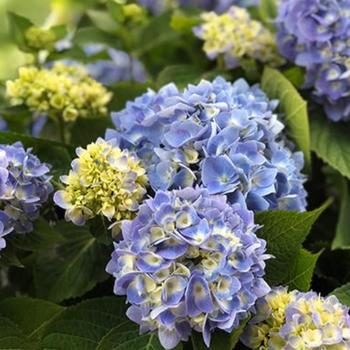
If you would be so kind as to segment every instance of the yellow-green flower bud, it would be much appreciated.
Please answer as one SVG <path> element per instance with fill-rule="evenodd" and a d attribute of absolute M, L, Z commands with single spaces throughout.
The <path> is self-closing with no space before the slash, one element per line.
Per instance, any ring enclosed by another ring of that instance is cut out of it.
<path fill-rule="evenodd" d="M 53 31 L 33 26 L 29 28 L 28 28 L 24 34 L 27 45 L 31 48 L 37 50 L 49 50 L 53 48 L 53 44 L 58 39 Z"/>
<path fill-rule="evenodd" d="M 58 191 L 55 195 L 54 199 L 57 205 L 66 209 L 66 219 L 71 221 L 78 225 L 85 223 L 85 221 L 97 215 L 101 214 L 111 220 L 120 220 L 132 218 L 137 209 L 140 202 L 146 193 L 147 178 L 144 169 L 141 165 L 140 161 L 126 150 L 122 150 L 115 146 L 113 140 L 107 141 L 100 138 L 94 143 L 89 144 L 86 149 L 78 148 L 77 153 L 78 157 L 72 163 L 72 168 L 68 176 L 64 176 L 60 179 L 66 186 L 64 190 Z"/>
<path fill-rule="evenodd" d="M 65 121 L 74 121 L 79 117 L 84 118 L 94 116 L 105 116 L 107 113 L 107 107 L 112 95 L 103 85 L 91 78 L 83 68 L 79 66 L 68 66 L 61 63 L 57 63 L 50 69 L 40 69 L 33 67 L 23 67 L 19 69 L 19 75 L 18 79 L 7 82 L 7 95 L 13 105 L 25 104 L 31 111 L 41 113 L 46 113 L 51 117 L 62 116 Z"/>

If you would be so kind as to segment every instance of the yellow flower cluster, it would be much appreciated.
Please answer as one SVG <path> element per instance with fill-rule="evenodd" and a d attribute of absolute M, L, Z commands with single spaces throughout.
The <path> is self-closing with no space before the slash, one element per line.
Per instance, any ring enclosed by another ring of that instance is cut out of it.
<path fill-rule="evenodd" d="M 269 350 L 269 345 L 273 344 L 277 348 L 284 346 L 278 334 L 278 333 L 285 321 L 285 314 L 286 308 L 291 302 L 295 300 L 295 292 L 288 292 L 286 288 L 281 288 L 273 291 L 265 297 L 266 304 L 263 308 L 267 307 L 269 311 L 269 317 L 264 321 L 247 329 L 251 333 L 249 337 L 252 342 L 253 338 L 255 341 L 250 344 L 252 349 Z"/>
<path fill-rule="evenodd" d="M 33 49 L 39 50 L 44 49 L 48 50 L 53 48 L 53 44 L 57 39 L 55 34 L 53 31 L 33 26 L 26 30 L 24 34 L 26 42 L 29 47 Z"/>
<path fill-rule="evenodd" d="M 226 61 L 236 61 L 242 58 L 252 58 L 267 63 L 275 65 L 279 64 L 284 61 L 277 53 L 276 45 L 274 35 L 259 22 L 251 18 L 247 10 L 243 8 L 232 6 L 227 13 L 219 15 L 214 12 L 203 13 L 202 18 L 204 22 L 201 26 L 194 28 L 195 34 L 203 40 L 204 44 L 203 48 L 209 58 L 213 59 L 220 55 L 224 55 Z"/>
<path fill-rule="evenodd" d="M 243 343 L 251 349 L 262 350 L 278 349 L 285 350 L 289 349 L 292 350 L 344 350 L 350 348 L 350 320 L 348 314 L 349 309 L 340 303 L 336 297 L 332 296 L 324 298 L 314 292 L 305 293 L 294 291 L 288 293 L 287 288 L 283 287 L 279 287 L 271 291 L 265 298 L 263 302 L 257 305 L 257 313 L 245 330 L 242 339 Z"/>
<path fill-rule="evenodd" d="M 104 86 L 90 77 L 83 67 L 77 66 L 69 66 L 62 63 L 57 63 L 50 69 L 39 69 L 35 67 L 23 67 L 19 69 L 19 78 L 13 81 L 6 81 L 7 95 L 13 105 L 25 104 L 31 111 L 48 114 L 52 118 L 62 117 L 65 121 L 74 121 L 79 117 L 85 118 L 93 116 L 105 116 L 107 113 L 107 105 L 113 95 L 106 90 Z"/>
<path fill-rule="evenodd" d="M 141 166 L 140 161 L 126 150 L 121 150 L 115 146 L 113 141 L 106 141 L 100 138 L 96 142 L 88 145 L 86 149 L 78 148 L 77 153 L 78 157 L 72 163 L 72 168 L 68 176 L 64 176 L 60 179 L 66 186 L 64 190 L 57 191 L 54 198 L 55 203 L 66 210 L 66 219 L 71 221 L 78 225 L 82 225 L 87 220 L 97 215 L 101 214 L 105 216 L 110 220 L 114 219 L 118 220 L 128 219 L 132 218 L 146 192 L 147 179 L 144 168 Z"/>

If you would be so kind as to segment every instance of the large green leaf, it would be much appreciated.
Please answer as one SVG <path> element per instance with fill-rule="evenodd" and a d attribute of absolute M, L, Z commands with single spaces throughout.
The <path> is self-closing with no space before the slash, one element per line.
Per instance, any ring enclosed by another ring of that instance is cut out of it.
<path fill-rule="evenodd" d="M 57 245 L 56 249 L 40 252 L 37 256 L 34 271 L 34 280 L 38 296 L 54 301 L 59 302 L 63 300 L 80 296 L 92 289 L 97 283 L 105 280 L 108 276 L 105 272 L 105 267 L 110 257 L 110 249 L 106 246 L 100 243 L 97 238 L 92 235 L 86 226 L 82 227 L 78 227 L 72 224 L 64 222 L 59 222 L 56 228 L 62 235 L 65 239 L 62 243 Z"/>
<path fill-rule="evenodd" d="M 174 43 L 180 36 L 180 34 L 174 31 L 170 26 L 172 12 L 166 12 L 161 15 L 153 17 L 151 21 L 141 30 L 140 35 L 139 41 L 135 53 L 137 56 L 141 56 L 160 46 L 164 44 L 170 43 Z"/>
<path fill-rule="evenodd" d="M 111 15 L 107 11 L 97 10 L 96 10 L 91 9 L 87 11 L 87 14 L 95 26 L 101 30 L 106 32 L 109 33 L 115 33 L 117 28 L 117 24 Z"/>
<path fill-rule="evenodd" d="M 350 283 L 348 283 L 334 290 L 331 294 L 336 296 L 339 300 L 342 303 L 350 307 Z"/>
<path fill-rule="evenodd" d="M 54 245 L 63 241 L 64 241 L 64 237 L 47 222 L 43 218 L 39 218 L 34 224 L 34 230 L 29 234 L 14 234 L 10 236 L 10 240 L 12 245 L 20 249 L 27 251 L 36 251 L 45 250 Z"/>
<path fill-rule="evenodd" d="M 46 301 L 22 297 L 8 298 L 0 302 L 0 343 L 1 349 L 36 349 L 41 335 L 41 333 L 45 326 L 57 316 L 64 308 Z"/>
<path fill-rule="evenodd" d="M 176 65 L 169 66 L 163 69 L 159 74 L 157 80 L 157 86 L 160 87 L 168 83 L 174 82 L 180 88 L 184 88 L 187 84 L 192 83 L 194 84 L 199 82 L 204 72 L 200 67 L 192 65 L 184 64 Z"/>
<path fill-rule="evenodd" d="M 249 320 L 249 316 L 248 318 L 242 321 L 241 322 L 238 328 L 234 329 L 231 333 L 229 333 L 219 330 L 217 330 L 213 333 L 210 345 L 210 350 L 223 350 L 221 349 L 229 350 L 234 350 L 244 329 Z M 191 336 L 191 340 L 194 350 L 204 350 L 208 349 L 204 343 L 203 339 L 202 334 L 197 332 L 193 332 Z"/>
<path fill-rule="evenodd" d="M 124 108 L 127 101 L 132 100 L 141 94 L 146 92 L 148 88 L 153 88 L 152 84 L 148 83 L 142 83 L 130 81 L 131 82 L 119 82 L 114 85 L 109 89 L 113 91 L 114 97 L 110 105 L 111 110 L 114 111 Z"/>
<path fill-rule="evenodd" d="M 306 101 L 302 98 L 289 80 L 276 70 L 266 67 L 264 70 L 261 85 L 263 90 L 267 93 L 270 98 L 277 99 L 280 101 L 279 109 L 284 115 L 283 120 L 287 126 L 291 137 L 299 148 L 304 154 L 306 167 L 309 168 L 311 160 L 310 149 L 310 136 L 308 114 Z"/>
<path fill-rule="evenodd" d="M 328 202 L 318 209 L 308 212 L 301 213 L 285 211 L 269 211 L 256 214 L 256 223 L 263 226 L 256 234 L 267 241 L 267 251 L 275 257 L 267 261 L 266 276 L 269 283 L 274 286 L 282 284 L 287 281 L 295 266 L 302 244 L 308 235 L 312 226 L 329 204 Z"/>
<path fill-rule="evenodd" d="M 106 129 L 113 126 L 112 122 L 111 122 L 110 118 L 91 118 L 87 119 L 81 118 L 76 121 L 71 130 L 71 143 L 77 146 L 84 147 L 88 144 L 95 141 L 99 137 L 104 137 Z"/>
<path fill-rule="evenodd" d="M 289 272 L 289 273 L 284 283 L 288 285 L 291 290 L 296 289 L 303 292 L 307 292 L 310 288 L 311 283 L 315 267 L 318 259 L 321 253 L 312 254 L 308 251 L 304 249 L 301 249 Z"/>
<path fill-rule="evenodd" d="M 125 320 L 117 326 L 112 329 L 102 338 L 97 347 L 96 350 L 127 350 L 131 349 L 144 350 L 164 350 L 160 343 L 156 334 L 157 333 L 140 335 L 139 329 L 138 325 L 134 324 L 127 320 Z M 180 347 L 176 348 L 179 349 Z"/>
<path fill-rule="evenodd" d="M 342 123 L 336 123 L 329 121 L 321 115 L 311 119 L 311 148 L 321 159 L 340 172 L 344 176 L 350 179 L 350 139 L 349 137 L 350 129 L 349 125 Z"/>
<path fill-rule="evenodd" d="M 336 233 L 333 240 L 332 245 L 332 249 L 350 249 L 350 199 L 349 194 L 348 181 L 338 173 L 335 175 L 333 175 L 334 179 L 334 184 L 337 188 L 339 194 L 340 200 L 340 206 L 339 215 L 336 228 Z"/>
<path fill-rule="evenodd" d="M 276 0 L 260 0 L 259 7 L 258 7 L 260 19 L 264 22 L 265 25 L 269 27 L 269 29 L 274 30 L 275 30 L 274 22 L 273 24 L 275 18 L 277 14 L 277 7 Z"/>
<path fill-rule="evenodd" d="M 69 308 L 63 312 L 52 322 L 44 329 L 42 340 L 38 349 L 73 350 L 113 350 L 111 349 L 126 350 L 130 349 L 137 350 L 163 350 L 155 334 L 147 334 L 140 336 L 138 326 L 127 319 L 125 315 L 127 307 L 124 299 L 113 296 L 88 300 Z"/>

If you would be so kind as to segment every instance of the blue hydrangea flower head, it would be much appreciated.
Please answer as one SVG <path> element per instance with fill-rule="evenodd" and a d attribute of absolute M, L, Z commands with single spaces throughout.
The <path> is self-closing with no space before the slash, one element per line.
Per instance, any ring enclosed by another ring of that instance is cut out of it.
<path fill-rule="evenodd" d="M 288 292 L 286 288 L 280 287 L 274 289 L 266 296 L 257 302 L 256 310 L 256 314 L 246 328 L 241 338 L 242 341 L 248 348 L 256 350 L 268 349 L 291 350 L 309 349 L 322 350 L 345 350 L 350 348 L 350 323 L 349 308 L 341 304 L 335 296 L 331 296 L 324 298 L 314 292 L 303 293 L 296 291 Z"/>
<path fill-rule="evenodd" d="M 142 82 L 146 81 L 147 74 L 143 65 L 140 61 L 130 56 L 130 55 L 123 51 L 108 47 L 103 44 L 92 44 L 84 45 L 84 50 L 87 55 L 90 56 L 105 54 L 109 59 L 98 59 L 93 62 L 86 65 L 86 67 L 90 75 L 96 80 L 103 84 L 108 86 L 119 81 L 135 81 Z"/>
<path fill-rule="evenodd" d="M 133 150 L 143 162 L 148 174 L 150 184 L 155 191 L 159 189 L 163 190 L 183 188 L 189 186 L 200 185 L 206 187 L 210 194 L 227 194 L 230 201 L 234 201 L 238 195 L 243 194 L 250 210 L 278 209 L 304 211 L 306 204 L 306 192 L 303 186 L 305 179 L 301 172 L 303 165 L 303 155 L 299 152 L 293 152 L 282 132 L 284 126 L 278 119 L 274 111 L 278 101 L 270 101 L 265 94 L 257 85 L 249 86 L 242 78 L 231 84 L 220 77 L 211 82 L 204 80 L 197 85 L 190 85 L 183 91 L 179 91 L 174 84 L 166 85 L 157 92 L 150 90 L 126 105 L 125 109 L 112 115 L 116 130 L 107 130 L 106 138 L 118 138 L 120 147 Z"/>
<path fill-rule="evenodd" d="M 257 299 L 267 294 L 270 289 L 264 280 L 265 260 L 270 257 L 265 254 L 266 241 L 257 238 L 254 232 L 257 227 L 254 223 L 253 213 L 247 210 L 243 199 L 229 206 L 225 196 L 210 195 L 206 189 L 188 187 L 182 190 L 166 191 L 157 191 L 154 197 L 145 201 L 140 207 L 139 212 L 134 220 L 124 221 L 122 225 L 122 239 L 117 243 L 106 270 L 115 277 L 114 293 L 118 295 L 126 295 L 127 302 L 131 304 L 127 312 L 129 318 L 140 325 L 141 332 L 157 331 L 162 345 L 167 349 L 172 349 L 181 341 L 188 340 L 192 329 L 203 333 L 204 340 L 209 348 L 211 332 L 218 328 L 228 332 L 238 327 L 241 320 L 247 317 L 249 311 Z"/>
<path fill-rule="evenodd" d="M 349 44 L 350 22 L 350 0 L 282 0 L 279 7 L 279 11 L 276 23 L 278 29 L 277 40 L 280 52 L 289 60 L 306 69 L 306 82 L 305 87 L 314 89 L 314 99 L 323 104 L 328 117 L 333 121 L 346 120 L 350 119 L 350 102 L 349 89 L 350 55 Z"/>
<path fill-rule="evenodd" d="M 0 249 L 4 248 L 6 244 L 4 237 L 11 232 L 20 233 L 27 233 L 33 230 L 33 222 L 38 218 L 41 206 L 46 202 L 53 188 L 50 182 L 51 177 L 48 175 L 49 167 L 47 164 L 41 162 L 35 155 L 31 153 L 31 149 L 25 150 L 20 142 L 10 145 L 0 145 Z"/>

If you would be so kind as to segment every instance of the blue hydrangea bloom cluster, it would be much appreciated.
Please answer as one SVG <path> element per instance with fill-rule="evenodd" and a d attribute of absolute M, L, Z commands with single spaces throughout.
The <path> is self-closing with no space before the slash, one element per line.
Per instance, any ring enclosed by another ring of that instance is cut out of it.
<path fill-rule="evenodd" d="M 50 182 L 51 177 L 48 175 L 49 167 L 45 163 L 41 163 L 39 159 L 31 153 L 31 149 L 25 150 L 20 142 L 10 145 L 0 145 L 0 249 L 4 248 L 6 244 L 4 237 L 8 234 L 13 231 L 17 233 L 26 233 L 32 231 L 33 227 L 33 222 L 37 219 L 42 204 L 47 201 L 49 194 L 52 192 L 53 188 Z"/>
<path fill-rule="evenodd" d="M 211 82 L 203 80 L 197 85 L 190 85 L 181 93 L 174 84 L 166 85 L 157 92 L 151 90 L 127 104 L 125 109 L 113 114 L 112 118 L 117 130 L 107 130 L 106 138 L 118 138 L 122 148 L 128 148 L 136 152 L 139 158 L 143 161 L 152 187 L 155 191 L 182 188 L 189 186 L 200 185 L 208 189 L 210 194 L 226 194 L 233 203 L 241 193 L 245 196 L 249 210 L 278 209 L 304 211 L 306 204 L 306 192 L 303 186 L 305 178 L 300 172 L 303 166 L 303 156 L 301 152 L 292 152 L 287 141 L 282 136 L 283 125 L 278 119 L 274 111 L 278 101 L 270 101 L 262 90 L 257 85 L 250 87 L 242 78 L 231 84 L 220 77 Z"/>
<path fill-rule="evenodd" d="M 218 328 L 228 332 L 238 327 L 240 320 L 246 318 L 250 309 L 258 298 L 266 295 L 270 289 L 263 278 L 265 265 L 265 260 L 269 258 L 265 251 L 266 241 L 257 238 L 254 232 L 257 227 L 254 223 L 253 213 L 246 209 L 244 200 L 229 205 L 225 196 L 209 195 L 208 190 L 197 188 L 186 188 L 181 190 L 167 191 L 158 191 L 153 198 L 145 201 L 140 207 L 138 215 L 131 221 L 125 220 L 122 225 L 122 240 L 117 243 L 106 271 L 115 277 L 114 293 L 118 295 L 126 295 L 128 301 L 131 305 L 127 312 L 129 318 L 140 325 L 141 333 L 158 330 L 159 339 L 165 349 L 172 349 L 182 340 L 188 340 L 192 329 L 203 333 L 204 342 L 209 348 L 211 332 Z"/>
<path fill-rule="evenodd" d="M 5 119 L 2 119 L 4 118 L 0 116 L 0 131 L 6 131 L 8 127 L 8 125 Z"/>
<path fill-rule="evenodd" d="M 279 7 L 279 13 L 277 19 L 278 34 L 277 39 L 280 53 L 296 64 L 306 68 L 306 87 L 313 88 L 316 101 L 323 104 L 327 115 L 332 121 L 350 120 L 350 44 L 349 40 L 350 30 L 350 0 L 282 0 Z"/>
<path fill-rule="evenodd" d="M 143 65 L 139 60 L 133 58 L 127 53 L 123 51 L 108 47 L 103 44 L 89 44 L 84 46 L 84 51 L 88 56 L 92 56 L 104 54 L 110 58 L 99 59 L 87 64 L 86 67 L 90 75 L 96 80 L 108 86 L 119 81 L 129 81 L 131 80 L 145 83 L 147 74 Z"/>
<path fill-rule="evenodd" d="M 233 5 L 237 5 L 243 7 L 257 6 L 260 0 L 177 0 L 173 1 L 161 0 L 138 0 L 138 3 L 148 9 L 153 13 L 159 13 L 163 11 L 168 7 L 172 5 L 183 7 L 196 7 L 204 9 L 210 11 L 214 11 L 218 13 L 222 13 L 226 11 Z"/>
<path fill-rule="evenodd" d="M 288 292 L 286 287 L 279 287 L 274 289 L 265 297 L 257 301 L 256 306 L 256 314 L 252 319 L 246 328 L 241 338 L 242 341 L 249 349 L 260 350 L 270 349 L 287 350 L 313 349 L 318 350 L 346 350 L 350 348 L 350 323 L 349 308 L 341 304 L 335 296 L 329 296 L 324 298 L 314 292 L 310 292 L 304 293 L 296 291 Z"/>

